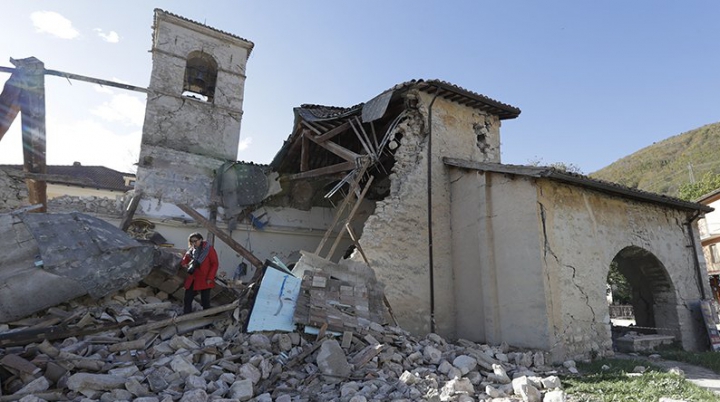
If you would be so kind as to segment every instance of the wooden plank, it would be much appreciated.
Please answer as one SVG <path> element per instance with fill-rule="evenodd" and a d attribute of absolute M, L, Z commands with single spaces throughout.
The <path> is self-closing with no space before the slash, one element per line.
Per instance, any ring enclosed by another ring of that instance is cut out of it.
<path fill-rule="evenodd" d="M 309 148 L 309 141 L 303 133 L 301 141 L 301 154 L 300 171 L 303 172 L 307 171 L 309 168 L 309 159 L 310 155 Z"/>
<path fill-rule="evenodd" d="M 28 330 L 24 330 L 8 333 L 0 334 L 0 347 L 19 346 L 29 345 L 28 344 L 45 340 L 51 340 L 75 336 L 79 336 L 108 331 L 113 329 L 120 328 L 127 325 L 127 323 L 119 323 L 115 324 L 105 325 L 99 327 L 85 328 L 65 328 L 62 326 L 55 326 Z"/>
<path fill-rule="evenodd" d="M 306 136 L 311 140 L 317 144 L 338 156 L 348 161 L 353 162 L 362 156 L 335 143 L 328 141 L 321 142 L 312 136 Z"/>
<path fill-rule="evenodd" d="M 315 135 L 321 135 L 322 133 L 322 132 L 306 121 L 302 121 L 302 125 L 303 125 L 311 130 L 317 134 Z"/>
<path fill-rule="evenodd" d="M 2 93 L 0 93 L 0 141 L 8 130 L 20 110 L 20 104 L 19 102 L 21 90 L 19 86 L 20 79 L 19 74 L 13 73 L 4 85 Z"/>
<path fill-rule="evenodd" d="M 188 321 L 198 318 L 219 314 L 237 308 L 240 302 L 237 299 L 235 302 L 225 305 L 202 310 L 179 316 L 130 328 L 125 331 L 126 336 L 141 334 L 181 322 Z"/>
<path fill-rule="evenodd" d="M 248 250 L 234 240 L 231 236 L 220 229 L 199 213 L 190 207 L 184 204 L 176 204 L 181 210 L 189 215 L 207 229 L 213 233 L 235 251 L 249 261 L 254 266 L 259 269 L 263 268 L 264 263 Z"/>
<path fill-rule="evenodd" d="M 348 194 L 338 208 L 333 221 L 325 233 L 316 250 L 314 254 L 319 255 L 324 245 L 327 240 L 340 219 L 341 215 L 346 207 L 349 203 L 352 196 L 359 185 L 359 183 L 365 173 L 369 163 L 363 163 L 362 167 L 357 171 L 356 178 L 350 186 Z"/>
<path fill-rule="evenodd" d="M 350 125 L 349 122 L 346 122 L 331 130 L 316 137 L 315 138 L 317 141 L 324 142 L 332 138 L 349 129 Z"/>
<path fill-rule="evenodd" d="M 365 348 L 359 352 L 350 360 L 350 364 L 351 364 L 357 369 L 368 363 L 370 361 L 382 351 L 385 345 L 379 344 L 370 345 Z"/>
<path fill-rule="evenodd" d="M 347 171 L 354 169 L 357 165 L 353 162 L 343 162 L 341 163 L 316 169 L 283 177 L 282 179 L 289 181 L 301 179 L 305 179 L 315 177 L 331 174 Z"/>
<path fill-rule="evenodd" d="M 360 244 L 359 243 L 358 239 L 354 232 L 350 226 L 349 222 L 345 224 L 345 228 L 358 251 L 359 251 L 363 259 L 368 266 L 370 266 L 370 265 L 369 261 L 364 252 Z"/>
<path fill-rule="evenodd" d="M 353 208 L 347 217 L 345 222 L 346 224 L 350 223 L 365 196 L 371 185 L 374 179 L 374 176 L 370 176 L 370 178 L 367 183 L 361 194 L 357 199 Z M 327 259 L 330 259 L 335 250 L 343 236 L 344 231 L 340 231 L 327 256 Z"/>
<path fill-rule="evenodd" d="M 373 150 L 367 141 L 366 141 L 352 122 L 352 120 L 349 120 L 350 125 L 353 131 L 363 147 L 368 155 L 372 155 L 374 156 L 375 154 Z"/>
<path fill-rule="evenodd" d="M 33 375 L 41 371 L 41 369 L 34 364 L 27 360 L 17 355 L 13 354 L 9 354 L 0 359 L 0 365 L 20 372 Z"/>
<path fill-rule="evenodd" d="M 123 211 L 123 215 L 119 228 L 124 231 L 127 231 L 132 221 L 133 216 L 142 197 L 142 190 L 135 190 L 134 194 L 128 205 L 127 209 Z"/>
<path fill-rule="evenodd" d="M 21 127 L 24 162 L 24 171 L 32 173 L 46 174 L 46 141 L 45 118 L 45 101 L 44 64 L 32 56 L 31 58 L 19 60 L 11 60 L 17 67 L 22 77 L 23 87 L 20 94 Z M 47 212 L 47 184 L 44 180 L 27 179 L 28 197 L 31 204 L 40 204 L 44 207 L 34 212 Z"/>

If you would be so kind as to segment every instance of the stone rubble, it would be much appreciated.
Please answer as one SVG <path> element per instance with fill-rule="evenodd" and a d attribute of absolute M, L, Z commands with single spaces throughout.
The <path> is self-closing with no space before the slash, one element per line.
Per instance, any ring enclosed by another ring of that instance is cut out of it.
<path fill-rule="evenodd" d="M 348 402 L 425 400 L 442 402 L 501 401 L 549 402 L 565 401 L 566 397 L 554 368 L 545 365 L 545 355 L 541 352 L 512 350 L 506 345 L 490 346 L 462 340 L 452 343 L 433 333 L 419 340 L 398 327 L 373 324 L 336 338 L 296 333 L 243 333 L 237 317 L 247 317 L 247 312 L 228 310 L 214 316 L 198 319 L 202 326 L 186 322 L 139 332 L 127 329 L 178 315 L 183 307 L 166 293 L 150 287 L 137 287 L 97 301 L 84 298 L 51 308 L 26 319 L 0 326 L 0 379 L 5 400 L 38 401 L 67 400 L 81 402 L 112 401 L 159 402 L 251 401 L 255 402 L 334 401 Z M 58 323 L 79 330 L 78 335 L 55 339 L 34 340 L 21 345 L 11 335 L 15 332 Z M 81 330 L 104 324 L 108 329 L 82 335 Z M 574 368 L 574 362 L 566 362 L 565 367 Z"/>

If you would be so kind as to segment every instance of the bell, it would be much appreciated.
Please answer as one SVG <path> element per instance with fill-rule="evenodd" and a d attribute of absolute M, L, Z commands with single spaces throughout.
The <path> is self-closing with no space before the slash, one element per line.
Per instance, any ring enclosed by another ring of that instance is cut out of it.
<path fill-rule="evenodd" d="M 205 72 L 198 69 L 190 68 L 188 70 L 188 77 L 187 81 L 188 85 L 188 90 L 197 93 L 201 94 L 205 94 L 207 90 L 206 76 Z"/>

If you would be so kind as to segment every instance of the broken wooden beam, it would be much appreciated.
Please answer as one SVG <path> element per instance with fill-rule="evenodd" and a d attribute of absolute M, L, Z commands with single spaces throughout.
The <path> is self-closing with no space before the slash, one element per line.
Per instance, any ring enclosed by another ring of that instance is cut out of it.
<path fill-rule="evenodd" d="M 234 240 L 231 236 L 220 229 L 192 208 L 185 204 L 177 204 L 178 207 L 219 238 L 235 251 L 249 261 L 254 266 L 260 270 L 264 265 L 263 262 L 254 255 L 248 250 Z"/>
<path fill-rule="evenodd" d="M 308 135 L 307 137 L 314 142 L 324 148 L 343 159 L 347 161 L 353 162 L 362 156 L 354 152 L 333 142 L 329 141 L 320 141 L 315 137 Z"/>
<path fill-rule="evenodd" d="M 219 314 L 229 310 L 233 310 L 238 307 L 239 301 L 236 300 L 235 302 L 225 305 L 211 308 L 175 317 L 130 328 L 125 331 L 126 336 L 134 335 L 143 333 L 161 328 L 178 323 L 192 320 L 198 318 Z"/>
<path fill-rule="evenodd" d="M 342 162 L 342 163 L 311 170 L 287 176 L 282 177 L 282 180 L 290 181 L 295 180 L 304 179 L 332 174 L 341 172 L 350 171 L 356 167 L 356 162 Z"/>
<path fill-rule="evenodd" d="M 127 208 L 123 211 L 123 215 L 119 228 L 124 231 L 127 231 L 131 223 L 136 210 L 139 203 L 142 197 L 142 191 L 136 189 L 129 203 Z"/>
<path fill-rule="evenodd" d="M 346 207 L 349 203 L 352 195 L 356 190 L 369 164 L 370 163 L 364 162 L 361 167 L 357 170 L 355 178 L 351 184 L 347 195 L 341 204 L 338 208 L 333 221 L 326 231 L 316 250 L 314 254 L 320 255 L 319 254 L 328 238 L 339 221 L 342 213 Z"/>
<path fill-rule="evenodd" d="M 19 101 L 21 91 L 20 86 L 20 75 L 13 73 L 13 75 L 8 79 L 4 85 L 2 93 L 0 93 L 0 140 L 1 140 L 12 124 L 17 115 L 20 110 L 20 105 Z"/>
<path fill-rule="evenodd" d="M 21 77 L 22 88 L 19 100 L 20 104 L 24 163 L 24 171 L 31 173 L 47 174 L 46 161 L 45 100 L 44 65 L 40 60 L 32 57 L 19 60 L 10 59 L 17 68 Z M 26 179 L 30 204 L 42 204 L 43 208 L 35 212 L 47 212 L 47 186 L 45 180 Z"/>
<path fill-rule="evenodd" d="M 334 137 L 347 130 L 350 126 L 349 122 L 345 122 L 339 126 L 332 129 L 314 138 L 320 142 L 324 142 Z"/>
<path fill-rule="evenodd" d="M 55 326 L 38 328 L 23 330 L 0 334 L 0 347 L 21 346 L 27 345 L 31 343 L 38 342 L 45 340 L 51 340 L 76 336 L 86 335 L 120 328 L 127 325 L 127 323 L 116 323 L 118 324 L 103 325 L 99 327 L 86 328 L 74 327 Z"/>
<path fill-rule="evenodd" d="M 309 170 L 309 158 L 310 154 L 309 147 L 309 141 L 303 132 L 301 142 L 301 154 L 300 171 L 303 172 Z"/>
<path fill-rule="evenodd" d="M 355 203 L 345 220 L 346 225 L 350 223 L 365 197 L 375 177 L 371 175 L 360 195 L 355 202 Z M 340 230 L 327 256 L 329 260 L 337 247 L 345 232 L 342 230 Z"/>

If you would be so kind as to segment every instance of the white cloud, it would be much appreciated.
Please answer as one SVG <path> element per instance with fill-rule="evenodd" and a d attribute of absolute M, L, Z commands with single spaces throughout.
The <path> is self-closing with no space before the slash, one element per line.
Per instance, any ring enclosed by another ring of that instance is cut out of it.
<path fill-rule="evenodd" d="M 72 26 L 72 22 L 57 12 L 49 11 L 36 11 L 31 14 L 30 17 L 37 32 L 43 33 L 44 32 L 63 39 L 72 39 L 77 37 L 81 34 Z"/>
<path fill-rule="evenodd" d="M 113 43 L 118 43 L 120 39 L 118 33 L 114 31 L 110 31 L 106 33 L 101 29 L 100 28 L 96 28 L 95 30 L 101 38 L 103 38 L 106 42 Z"/>
<path fill-rule="evenodd" d="M 123 172 L 136 172 L 135 164 L 138 159 L 142 134 L 140 129 L 121 130 L 116 127 L 110 129 L 101 123 L 90 119 L 86 119 L 70 122 L 59 120 L 48 116 L 47 125 L 46 149 L 47 165 L 72 165 L 75 161 L 87 166 L 103 166 Z M 23 164 L 22 144 L 19 120 L 18 118 L 0 142 L 0 164 Z"/>
<path fill-rule="evenodd" d="M 115 87 L 105 86 L 98 84 L 93 87 L 96 92 L 106 94 L 114 94 L 115 92 Z M 129 85 L 133 85 L 128 82 L 120 79 L 116 77 L 113 77 L 110 81 L 117 83 Z"/>
<path fill-rule="evenodd" d="M 112 89 L 110 87 L 104 86 L 98 84 L 93 87 L 96 92 L 106 94 L 112 94 L 114 93 Z"/>
<path fill-rule="evenodd" d="M 123 172 L 130 172 L 135 170 L 133 164 L 137 162 L 142 134 L 140 130 L 131 130 L 125 131 L 114 129 L 109 129 L 101 123 L 90 119 L 86 119 L 70 123 L 48 122 L 52 131 L 48 130 L 47 143 L 47 154 L 48 164 L 57 165 L 69 165 L 76 161 L 88 166 L 93 165 L 103 166 Z"/>
<path fill-rule="evenodd" d="M 245 150 L 251 145 L 252 141 L 252 137 L 248 137 L 241 140 L 240 140 L 238 148 L 238 151 L 243 151 Z"/>
<path fill-rule="evenodd" d="M 109 122 L 119 122 L 130 125 L 142 126 L 144 119 L 145 107 L 145 103 L 137 97 L 129 94 L 113 95 L 110 101 L 106 102 L 92 110 L 93 114 Z"/>

